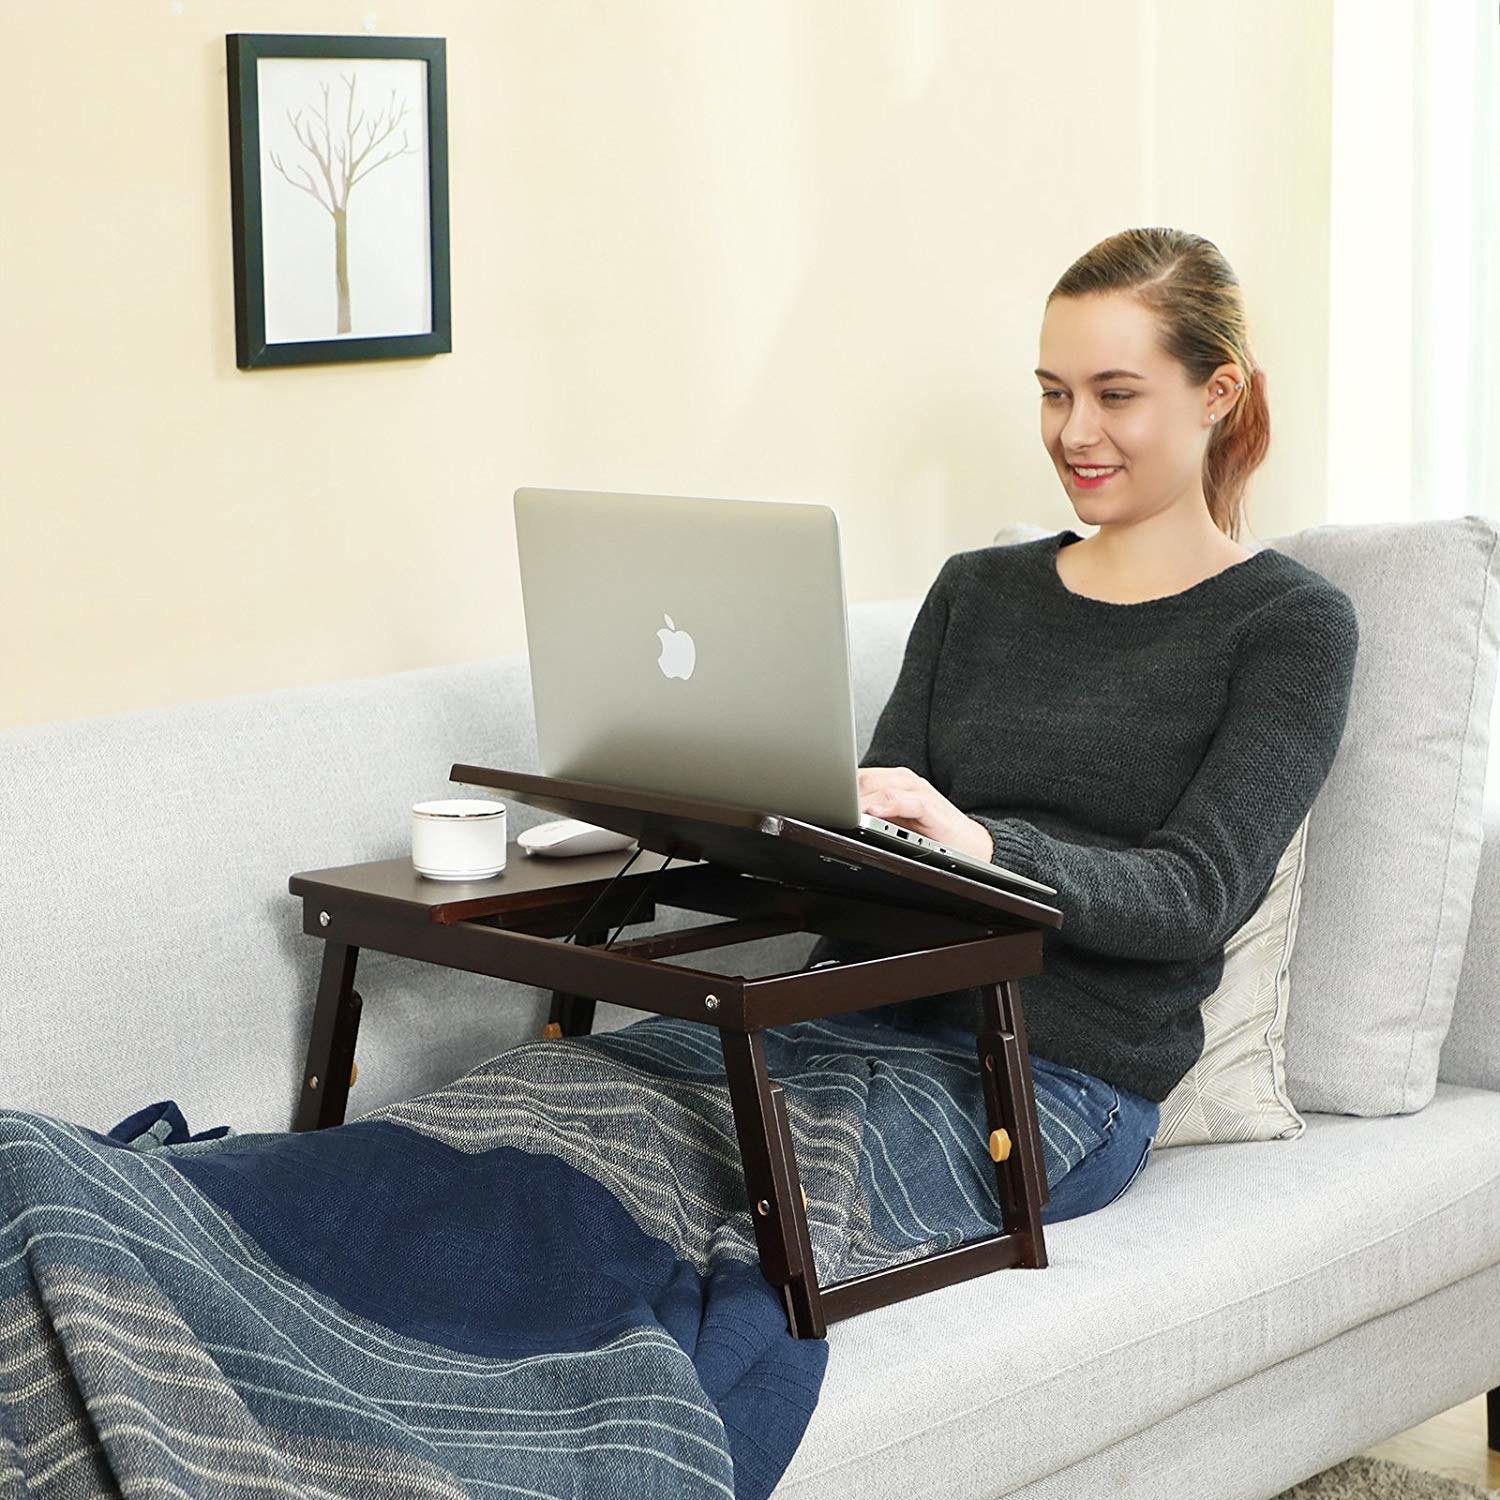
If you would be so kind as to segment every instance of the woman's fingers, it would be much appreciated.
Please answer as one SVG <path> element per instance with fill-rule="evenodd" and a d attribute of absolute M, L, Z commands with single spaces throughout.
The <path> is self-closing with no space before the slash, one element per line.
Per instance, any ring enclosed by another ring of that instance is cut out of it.
<path fill-rule="evenodd" d="M 863 810 L 887 817 L 920 818 L 929 811 L 936 794 L 931 785 L 908 767 L 871 767 L 858 769 L 858 788 Z"/>
<path fill-rule="evenodd" d="M 908 767 L 871 767 L 857 769 L 857 780 L 860 793 L 871 792 L 889 793 L 929 786 L 926 781 Z"/>
<path fill-rule="evenodd" d="M 864 811 L 895 821 L 904 821 L 915 825 L 921 822 L 929 811 L 928 803 L 922 796 L 891 791 L 873 793 L 863 800 Z"/>

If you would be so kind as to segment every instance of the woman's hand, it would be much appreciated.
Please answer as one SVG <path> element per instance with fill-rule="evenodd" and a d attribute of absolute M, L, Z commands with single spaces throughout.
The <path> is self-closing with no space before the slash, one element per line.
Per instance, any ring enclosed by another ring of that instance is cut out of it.
<path fill-rule="evenodd" d="M 988 831 L 949 801 L 926 780 L 907 767 L 857 769 L 861 811 L 903 826 L 946 845 L 988 861 L 993 858 L 993 841 Z"/>

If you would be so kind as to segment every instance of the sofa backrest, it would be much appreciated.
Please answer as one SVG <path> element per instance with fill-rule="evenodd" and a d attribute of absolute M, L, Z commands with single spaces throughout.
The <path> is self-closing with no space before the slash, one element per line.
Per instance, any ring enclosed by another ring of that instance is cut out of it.
<path fill-rule="evenodd" d="M 406 855 L 410 802 L 462 792 L 447 779 L 453 761 L 537 770 L 526 658 L 509 657 L 0 731 L 0 828 L 6 831 L 0 886 L 0 1107 L 32 1108 L 105 1130 L 139 1106 L 174 1097 L 195 1130 L 226 1122 L 239 1130 L 287 1128 L 297 1094 L 323 945 L 301 931 L 300 903 L 286 889 L 292 872 Z M 360 1079 L 350 1099 L 350 1117 L 441 1084 L 519 1041 L 539 1035 L 550 999 L 544 991 L 365 952 L 360 957 Z M 1439 1074 L 1447 1082 L 1500 1089 L 1500 807 L 1486 842 L 1456 1009 Z M 918 598 L 850 606 L 858 748 L 862 754 L 895 679 Z M 695 964 L 719 973 L 770 973 L 802 963 L 813 939 L 797 934 L 695 955 Z M 665 907 L 645 931 L 668 930 L 705 919 Z M 630 1022 L 639 1013 L 601 1004 L 595 1022 L 602 1031 Z M 552 815 L 512 802 L 512 835 Z"/>
<path fill-rule="evenodd" d="M 290 1124 L 307 1042 L 323 943 L 301 932 L 301 902 L 287 891 L 292 873 L 408 854 L 410 803 L 424 798 L 474 794 L 447 779 L 454 761 L 536 772 L 537 754 L 527 660 L 519 656 L 0 730 L 0 912 L 0 1107 L 35 1109 L 103 1130 L 160 1098 L 177 1100 L 194 1131 L 225 1123 L 238 1130 L 285 1129 Z M 517 1042 L 540 1035 L 550 998 L 546 992 L 364 951 L 355 981 L 364 1001 L 350 1117 L 439 1085 Z M 853 605 L 849 610 L 860 753 L 893 683 L 918 600 Z M 814 939 L 798 934 L 698 955 L 696 965 L 717 972 L 765 973 L 801 964 Z M 632 935 L 713 919 L 665 909 Z M 555 815 L 511 802 L 511 836 Z M 602 1004 L 596 1019 L 600 1030 L 626 1023 L 639 1014 Z"/>

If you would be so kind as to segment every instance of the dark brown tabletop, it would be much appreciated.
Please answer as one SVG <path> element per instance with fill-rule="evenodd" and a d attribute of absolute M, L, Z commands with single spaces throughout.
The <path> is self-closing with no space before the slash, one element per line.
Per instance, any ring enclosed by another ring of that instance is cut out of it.
<path fill-rule="evenodd" d="M 958 861 L 936 856 L 916 859 L 798 819 L 747 808 L 648 791 L 567 780 L 455 762 L 449 776 L 454 782 L 502 792 L 531 806 L 629 835 L 645 848 L 674 854 L 687 865 L 705 860 L 731 870 L 777 882 L 904 907 L 940 911 L 1015 927 L 1062 927 L 1064 913 L 1027 888 L 997 885 L 964 875 Z"/>

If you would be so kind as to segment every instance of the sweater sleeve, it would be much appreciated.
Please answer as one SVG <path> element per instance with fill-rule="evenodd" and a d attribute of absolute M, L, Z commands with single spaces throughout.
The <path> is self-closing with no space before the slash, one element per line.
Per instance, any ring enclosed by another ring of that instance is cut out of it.
<path fill-rule="evenodd" d="M 933 682 L 947 624 L 951 591 L 960 554 L 954 554 L 944 563 L 921 604 L 910 631 L 895 684 L 875 726 L 869 746 L 859 763 L 860 768 L 906 766 L 925 778 L 930 778 L 928 730 Z"/>
<path fill-rule="evenodd" d="M 1059 937 L 1075 946 L 1115 957 L 1160 961 L 1201 959 L 1224 945 L 1264 898 L 1278 863 L 1328 775 L 1345 728 L 1359 629 L 1352 604 L 1341 590 L 1304 584 L 1277 601 L 1244 641 L 1231 676 L 1226 711 L 1200 764 L 1162 828 L 1147 835 L 1140 847 L 1109 849 L 1075 844 L 1045 833 L 1026 820 L 967 810 L 994 838 L 993 861 L 1057 888 L 1053 902 L 1065 913 Z"/>

